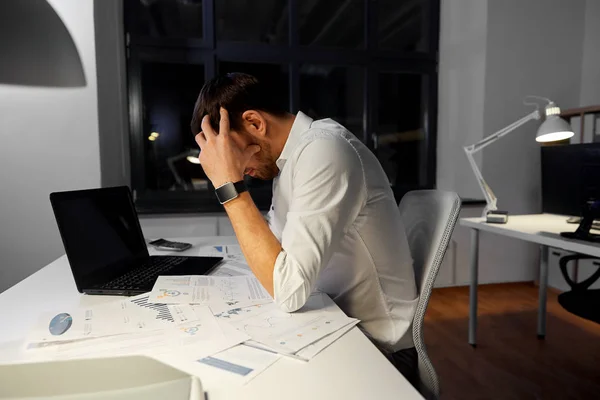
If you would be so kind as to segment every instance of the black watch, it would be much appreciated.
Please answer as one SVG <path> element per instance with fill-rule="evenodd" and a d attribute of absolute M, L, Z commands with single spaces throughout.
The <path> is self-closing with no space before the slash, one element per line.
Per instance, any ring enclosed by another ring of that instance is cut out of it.
<path fill-rule="evenodd" d="M 238 197 L 242 193 L 248 190 L 245 182 L 242 180 L 234 183 L 228 182 L 216 188 L 215 191 L 217 198 L 222 205 Z"/>

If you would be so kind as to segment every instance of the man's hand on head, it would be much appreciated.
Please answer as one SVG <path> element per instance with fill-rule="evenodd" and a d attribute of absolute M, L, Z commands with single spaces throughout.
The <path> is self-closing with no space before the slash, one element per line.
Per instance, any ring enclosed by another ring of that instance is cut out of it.
<path fill-rule="evenodd" d="M 199 158 L 201 164 L 207 176 L 211 181 L 215 188 L 220 186 L 228 182 L 236 182 L 243 179 L 243 175 L 250 158 L 260 150 L 260 146 L 256 145 L 251 145 L 245 149 L 239 148 L 230 136 L 230 126 L 228 113 L 224 108 L 220 108 L 220 116 L 219 131 L 218 133 L 211 127 L 208 114 L 203 117 L 201 125 L 202 131 L 196 135 L 195 139 L 201 150 Z"/>

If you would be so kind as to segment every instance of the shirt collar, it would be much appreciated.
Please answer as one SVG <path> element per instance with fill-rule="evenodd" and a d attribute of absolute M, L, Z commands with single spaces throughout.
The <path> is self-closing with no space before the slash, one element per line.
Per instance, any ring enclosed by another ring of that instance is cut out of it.
<path fill-rule="evenodd" d="M 300 110 L 296 116 L 288 137 L 283 149 L 279 157 L 276 162 L 277 166 L 281 171 L 287 160 L 292 154 L 302 135 L 305 131 L 309 130 L 312 123 L 314 120 L 302 112 Z"/>

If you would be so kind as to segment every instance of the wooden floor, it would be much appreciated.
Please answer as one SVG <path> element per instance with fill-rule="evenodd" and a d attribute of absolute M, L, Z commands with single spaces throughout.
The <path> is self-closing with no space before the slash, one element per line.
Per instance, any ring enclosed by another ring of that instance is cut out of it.
<path fill-rule="evenodd" d="M 441 380 L 441 399 L 600 399 L 600 325 L 579 318 L 563 310 L 557 301 L 557 294 L 549 292 L 548 301 L 547 335 L 545 340 L 539 340 L 536 335 L 537 311 L 537 287 L 530 283 L 516 284 L 484 285 L 479 287 L 478 346 L 474 349 L 467 343 L 468 329 L 468 287 L 434 289 L 425 320 L 425 338 L 430 357 Z"/>

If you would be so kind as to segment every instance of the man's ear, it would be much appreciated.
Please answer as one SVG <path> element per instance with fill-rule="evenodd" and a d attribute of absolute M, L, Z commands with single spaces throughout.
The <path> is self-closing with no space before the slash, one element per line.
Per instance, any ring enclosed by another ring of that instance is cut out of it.
<path fill-rule="evenodd" d="M 262 137 L 266 136 L 267 129 L 266 124 L 266 120 L 261 112 L 253 110 L 247 110 L 242 115 L 242 122 L 246 131 L 255 136 Z"/>

